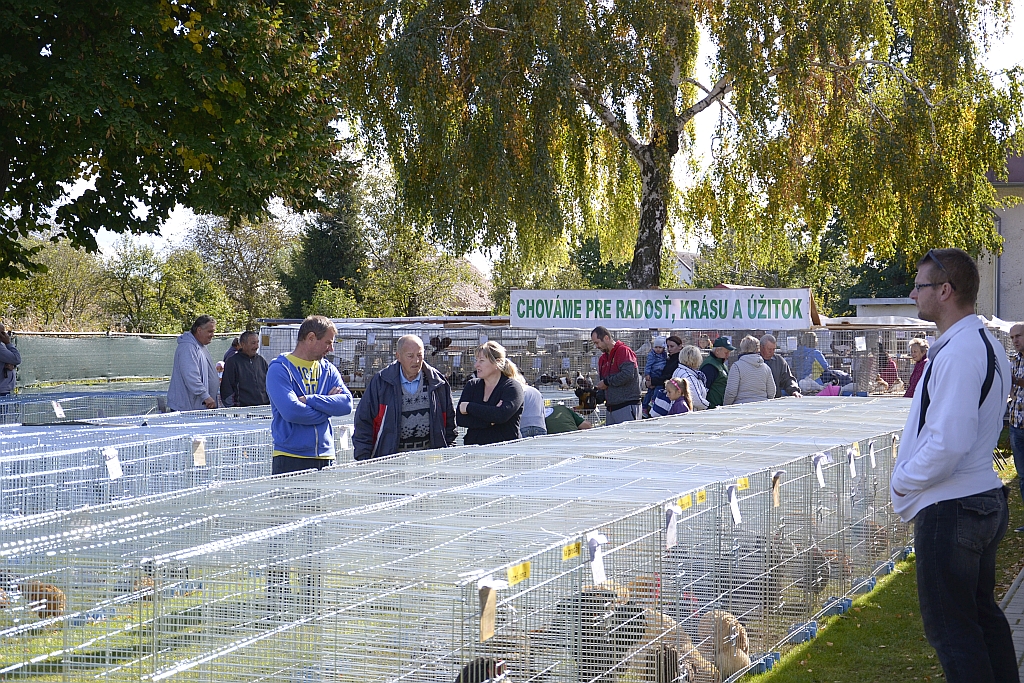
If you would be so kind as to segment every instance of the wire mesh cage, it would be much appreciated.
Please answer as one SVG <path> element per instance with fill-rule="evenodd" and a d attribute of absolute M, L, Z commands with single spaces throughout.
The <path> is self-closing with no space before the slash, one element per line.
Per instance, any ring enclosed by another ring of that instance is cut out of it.
<path fill-rule="evenodd" d="M 778 647 L 793 625 L 820 612 L 828 597 L 846 595 L 904 542 L 886 504 L 893 435 L 906 401 L 839 398 L 772 402 L 754 411 L 739 407 L 489 446 L 417 452 L 302 475 L 225 482 L 77 509 L 0 520 L 0 677 L 41 676 L 68 680 L 309 681 L 335 680 L 480 681 L 498 676 L 537 681 L 719 680 L 749 668 L 756 653 Z M 230 453 L 250 446 L 239 442 L 223 446 Z"/>

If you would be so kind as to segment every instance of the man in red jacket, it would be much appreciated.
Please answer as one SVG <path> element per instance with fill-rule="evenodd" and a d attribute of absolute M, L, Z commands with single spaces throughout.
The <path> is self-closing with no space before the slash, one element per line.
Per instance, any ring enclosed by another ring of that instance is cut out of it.
<path fill-rule="evenodd" d="M 611 425 L 639 418 L 642 394 L 637 359 L 633 351 L 625 344 L 612 338 L 610 333 L 604 326 L 598 326 L 592 331 L 591 339 L 596 348 L 604 352 L 599 359 L 599 369 L 600 381 L 595 385 L 596 389 L 605 390 L 607 416 L 606 424 Z"/>

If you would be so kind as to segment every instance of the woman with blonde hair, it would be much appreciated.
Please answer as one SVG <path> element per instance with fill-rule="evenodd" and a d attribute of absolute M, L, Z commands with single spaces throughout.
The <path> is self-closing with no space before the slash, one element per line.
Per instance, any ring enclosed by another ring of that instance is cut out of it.
<path fill-rule="evenodd" d="M 708 409 L 709 405 L 707 398 L 707 378 L 699 369 L 703 361 L 703 354 L 697 346 L 689 345 L 682 347 L 678 354 L 679 364 L 671 377 L 686 380 L 690 389 L 693 410 L 699 411 Z"/>
<path fill-rule="evenodd" d="M 466 445 L 486 445 L 520 438 L 520 421 L 524 404 L 523 384 L 517 380 L 518 370 L 514 363 L 507 358 L 506 349 L 496 342 L 488 341 L 476 350 L 475 370 L 477 376 L 465 385 L 456 413 L 456 424 L 468 429 L 463 440 Z"/>

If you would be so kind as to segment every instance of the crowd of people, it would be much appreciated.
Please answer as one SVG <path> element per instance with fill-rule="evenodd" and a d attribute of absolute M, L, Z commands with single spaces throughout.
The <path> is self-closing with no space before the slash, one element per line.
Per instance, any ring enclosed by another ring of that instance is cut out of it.
<path fill-rule="evenodd" d="M 914 521 L 918 590 L 925 632 L 949 681 L 1017 681 L 1016 659 L 1007 621 L 993 597 L 996 549 L 1008 527 L 1007 491 L 993 471 L 992 455 L 1008 412 L 1011 449 L 1018 472 L 1024 472 L 1024 324 L 1014 324 L 1009 333 L 1016 353 L 1012 362 L 974 313 L 979 284 L 977 266 L 968 254 L 956 249 L 931 250 L 919 261 L 912 296 L 922 319 L 936 322 L 939 340 L 911 339 L 907 347 L 914 364 L 904 395 L 913 399 L 889 486 L 894 512 L 907 522 Z M 408 334 L 397 341 L 395 361 L 373 376 L 355 410 L 353 445 L 356 460 L 455 445 L 457 425 L 465 429 L 464 444 L 482 445 L 591 428 L 591 421 L 565 405 L 546 406 L 540 391 L 531 386 L 500 344 L 489 340 L 476 348 L 474 372 L 455 405 L 451 384 L 442 372 L 426 363 L 422 339 Z M 296 347 L 268 363 L 259 354 L 259 337 L 253 332 L 241 333 L 218 364 L 208 350 L 216 331 L 216 320 L 203 314 L 178 339 L 166 404 L 173 410 L 196 410 L 227 406 L 271 405 L 274 475 L 323 468 L 337 457 L 331 418 L 352 413 L 354 401 L 337 368 L 328 359 L 338 332 L 330 319 L 313 315 L 300 323 Z M 608 425 L 818 392 L 846 381 L 850 375 L 830 366 L 813 333 L 802 334 L 790 362 L 777 352 L 778 340 L 770 334 L 743 337 L 736 348 L 728 336 L 707 341 L 707 353 L 674 335 L 653 337 L 642 371 L 636 353 L 602 325 L 592 330 L 591 341 L 600 353 L 593 389 L 602 395 Z M 21 357 L 4 326 L 0 323 L 0 397 L 11 393 Z M 877 385 L 889 387 L 903 381 L 894 360 L 880 343 L 869 367 Z"/>

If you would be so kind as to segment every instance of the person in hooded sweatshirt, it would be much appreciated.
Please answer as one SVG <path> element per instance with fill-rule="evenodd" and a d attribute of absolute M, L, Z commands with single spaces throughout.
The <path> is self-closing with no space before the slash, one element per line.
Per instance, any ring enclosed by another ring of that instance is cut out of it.
<path fill-rule="evenodd" d="M 266 378 L 266 386 L 272 410 L 271 430 L 273 441 L 272 475 L 309 470 L 319 470 L 335 462 L 335 444 L 330 417 L 347 415 L 352 412 L 352 396 L 336 367 L 324 358 L 332 352 L 337 332 L 331 320 L 323 316 L 309 316 L 300 324 L 295 350 L 291 353 L 281 354 L 270 363 Z"/>
<path fill-rule="evenodd" d="M 740 357 L 730 366 L 724 399 L 724 405 L 739 404 L 773 399 L 776 395 L 776 384 L 770 368 L 764 361 L 760 353 L 760 343 L 756 337 L 748 335 L 740 341 L 739 349 Z"/>
<path fill-rule="evenodd" d="M 178 337 L 168 391 L 167 406 L 174 411 L 184 411 L 216 408 L 220 380 L 208 349 L 216 330 L 216 320 L 210 315 L 200 315 L 189 330 Z"/>

